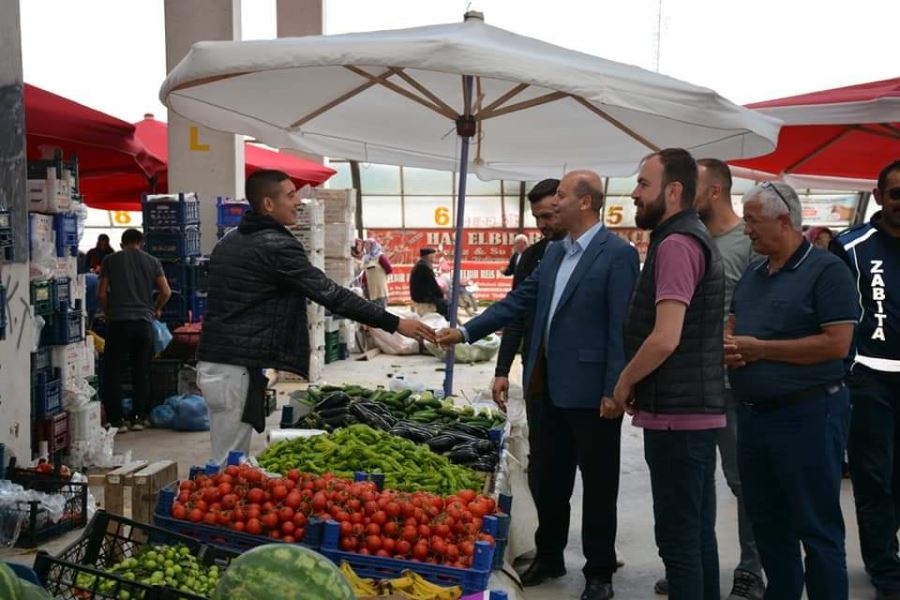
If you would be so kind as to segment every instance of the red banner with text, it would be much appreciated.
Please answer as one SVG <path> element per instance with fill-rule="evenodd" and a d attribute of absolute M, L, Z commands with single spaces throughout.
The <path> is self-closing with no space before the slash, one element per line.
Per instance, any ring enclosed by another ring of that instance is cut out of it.
<path fill-rule="evenodd" d="M 478 287 L 476 300 L 496 300 L 504 297 L 511 287 L 512 278 L 504 276 L 500 273 L 508 264 L 517 230 L 498 229 L 465 229 L 463 242 L 461 281 L 473 280 Z M 408 278 L 413 265 L 418 261 L 420 248 L 429 247 L 444 253 L 449 261 L 453 259 L 455 231 L 445 229 L 367 229 L 368 235 L 381 243 L 394 268 L 388 279 L 390 302 L 394 304 L 407 304 L 410 300 L 409 295 Z M 643 261 L 649 241 L 649 233 L 635 228 L 622 228 L 610 230 L 636 246 Z M 531 243 L 540 239 L 540 233 L 537 229 L 524 230 Z"/>

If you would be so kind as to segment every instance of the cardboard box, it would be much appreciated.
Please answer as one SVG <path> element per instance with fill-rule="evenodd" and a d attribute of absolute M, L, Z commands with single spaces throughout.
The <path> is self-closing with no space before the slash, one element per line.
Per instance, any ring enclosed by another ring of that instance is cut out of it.
<path fill-rule="evenodd" d="M 133 474 L 132 501 L 132 519 L 145 523 L 151 523 L 160 490 L 178 480 L 178 466 L 176 461 L 164 460 L 155 462 L 138 471 Z"/>
<path fill-rule="evenodd" d="M 109 472 L 106 476 L 106 482 L 104 486 L 104 509 L 110 512 L 120 515 L 125 515 L 125 488 L 132 488 L 133 474 L 146 467 L 148 461 L 133 461 Z"/>

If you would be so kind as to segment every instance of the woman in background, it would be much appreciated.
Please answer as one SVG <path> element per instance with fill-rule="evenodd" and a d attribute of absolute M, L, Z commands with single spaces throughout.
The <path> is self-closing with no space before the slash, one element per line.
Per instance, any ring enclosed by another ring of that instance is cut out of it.
<path fill-rule="evenodd" d="M 804 234 L 807 240 L 816 247 L 824 250 L 828 250 L 829 245 L 834 236 L 833 232 L 827 227 L 817 226 L 812 226 Z"/>
<path fill-rule="evenodd" d="M 392 272 L 393 268 L 382 247 L 374 238 L 368 238 L 363 243 L 362 261 L 363 275 L 362 280 L 363 288 L 369 300 L 386 308 L 388 303 L 388 297 L 387 276 Z"/>

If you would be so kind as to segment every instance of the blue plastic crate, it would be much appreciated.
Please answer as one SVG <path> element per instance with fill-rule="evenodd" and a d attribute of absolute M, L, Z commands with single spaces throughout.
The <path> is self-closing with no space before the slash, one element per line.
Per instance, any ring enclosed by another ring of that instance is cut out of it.
<path fill-rule="evenodd" d="M 195 193 L 181 193 L 179 194 L 151 195 L 145 195 L 142 203 L 143 221 L 143 227 L 145 232 L 158 229 L 169 230 L 174 229 L 178 230 L 190 226 L 198 225 L 200 221 L 199 201 Z"/>
<path fill-rule="evenodd" d="M 217 226 L 221 228 L 236 227 L 240 222 L 245 212 L 251 209 L 249 202 L 243 201 L 224 201 L 222 197 L 217 197 L 216 205 L 217 207 Z"/>
<path fill-rule="evenodd" d="M 340 523 L 328 520 L 325 525 L 323 542 L 319 552 L 336 564 L 346 561 L 361 578 L 388 579 L 400 577 L 403 570 L 410 570 L 441 586 L 461 586 L 464 595 L 478 593 L 487 589 L 492 570 L 494 547 L 483 541 L 476 542 L 474 559 L 472 568 L 458 568 L 395 558 L 378 557 L 339 550 L 340 532 Z M 485 518 L 486 523 L 491 519 Z"/>
<path fill-rule="evenodd" d="M 49 372 L 39 372 L 34 374 L 32 385 L 32 420 L 39 419 L 54 415 L 62 410 L 62 402 L 61 398 L 62 384 L 60 369 L 56 368 Z"/>
<path fill-rule="evenodd" d="M 194 287 L 192 278 L 193 272 L 190 265 L 182 262 L 167 262 L 162 264 L 164 273 L 172 292 L 184 293 Z"/>
<path fill-rule="evenodd" d="M 258 536 L 236 531 L 222 527 L 175 519 L 170 515 L 171 509 L 176 497 L 177 484 L 173 484 L 159 492 L 157 504 L 153 517 L 153 524 L 157 527 L 193 538 L 209 545 L 240 553 L 262 545 L 281 542 L 265 536 Z M 322 539 L 323 523 L 317 519 L 310 519 L 307 525 L 303 541 L 297 544 L 318 551 Z"/>
<path fill-rule="evenodd" d="M 190 296 L 189 300 L 190 300 L 191 321 L 194 322 L 202 320 L 206 312 L 208 296 L 205 292 L 194 291 Z"/>
<path fill-rule="evenodd" d="M 59 213 L 53 215 L 53 224 L 56 240 L 56 255 L 59 257 L 77 256 L 78 250 L 78 219 L 76 214 L 72 213 Z"/>
<path fill-rule="evenodd" d="M 41 331 L 40 344 L 46 346 L 66 345 L 84 340 L 84 324 L 83 313 L 80 300 L 76 300 L 74 307 L 61 307 L 51 316 L 47 317 L 47 321 Z"/>
<path fill-rule="evenodd" d="M 165 231 L 161 230 L 145 231 L 145 251 L 163 261 L 177 261 L 200 255 L 200 233 L 197 227 L 189 227 L 182 231 Z"/>

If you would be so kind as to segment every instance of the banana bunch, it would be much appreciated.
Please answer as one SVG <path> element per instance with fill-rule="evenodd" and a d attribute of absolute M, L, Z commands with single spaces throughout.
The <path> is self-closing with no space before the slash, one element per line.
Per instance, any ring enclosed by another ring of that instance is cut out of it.
<path fill-rule="evenodd" d="M 340 569 L 350 584 L 356 597 L 373 597 L 395 595 L 410 600 L 457 600 L 463 595 L 460 586 L 448 587 L 443 587 L 432 583 L 420 575 L 409 570 L 404 570 L 401 577 L 389 580 L 376 581 L 372 579 L 360 577 L 345 560 L 340 564 Z"/>
<path fill-rule="evenodd" d="M 340 567 L 342 573 L 348 581 L 356 597 L 361 597 L 380 596 L 381 592 L 375 580 L 367 578 L 363 578 L 358 575 L 346 561 L 342 561 Z"/>
<path fill-rule="evenodd" d="M 410 600 L 457 600 L 463 595 L 460 586 L 443 587 L 430 582 L 418 574 L 409 570 L 403 570 L 402 577 L 382 582 L 385 591 L 399 595 Z"/>

